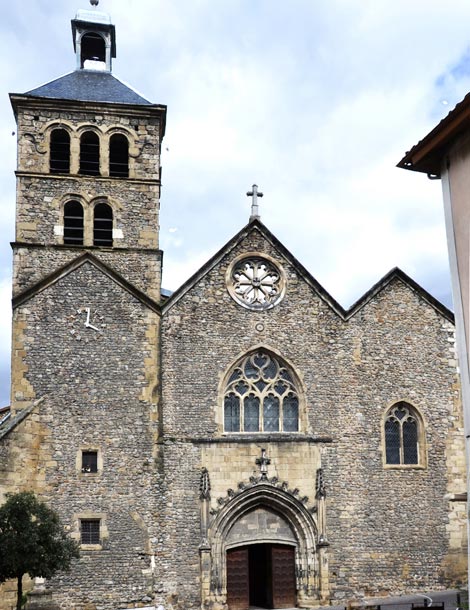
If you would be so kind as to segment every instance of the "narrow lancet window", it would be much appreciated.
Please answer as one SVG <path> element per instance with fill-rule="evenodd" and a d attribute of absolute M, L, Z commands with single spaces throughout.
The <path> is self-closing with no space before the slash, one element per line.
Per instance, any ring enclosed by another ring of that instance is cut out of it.
<path fill-rule="evenodd" d="M 50 173 L 57 174 L 65 174 L 70 172 L 70 137 L 67 131 L 63 129 L 55 129 L 51 132 L 50 141 Z"/>
<path fill-rule="evenodd" d="M 282 361 L 276 357 L 263 351 L 258 351 L 247 356 L 235 366 L 228 379 L 224 396 L 224 432 L 297 432 L 299 428 L 299 399 L 293 375 Z"/>
<path fill-rule="evenodd" d="M 80 174 L 85 175 L 90 175 L 95 176 L 100 174 L 100 144 L 98 135 L 91 131 L 89 131 L 82 134 L 80 141 Z"/>
<path fill-rule="evenodd" d="M 115 134 L 110 137 L 109 160 L 109 173 L 111 177 L 118 177 L 127 178 L 129 175 L 128 140 L 123 134 Z"/>
<path fill-rule="evenodd" d="M 225 432 L 236 432 L 240 431 L 240 399 L 236 394 L 232 393 L 228 393 L 225 397 L 224 402 L 224 410 Z"/>
<path fill-rule="evenodd" d="M 93 243 L 95 246 L 110 247 L 113 245 L 113 214 L 112 209 L 108 204 L 100 203 L 95 206 L 94 211 L 94 224 Z"/>
<path fill-rule="evenodd" d="M 64 207 L 64 244 L 75 245 L 83 245 L 84 229 L 84 214 L 82 205 L 77 201 L 68 201 Z"/>

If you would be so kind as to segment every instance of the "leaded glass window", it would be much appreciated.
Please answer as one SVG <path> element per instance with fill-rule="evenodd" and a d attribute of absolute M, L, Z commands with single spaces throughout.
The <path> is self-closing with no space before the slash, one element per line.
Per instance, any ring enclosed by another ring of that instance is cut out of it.
<path fill-rule="evenodd" d="M 408 465 L 419 464 L 419 423 L 417 415 L 411 406 L 405 402 L 399 402 L 392 407 L 388 413 L 385 422 L 385 441 L 386 463 L 392 465 Z"/>
<path fill-rule="evenodd" d="M 258 351 L 244 358 L 234 369 L 229 377 L 224 396 L 224 432 L 297 432 L 299 428 L 299 399 L 293 376 L 281 360 L 263 351 Z"/>

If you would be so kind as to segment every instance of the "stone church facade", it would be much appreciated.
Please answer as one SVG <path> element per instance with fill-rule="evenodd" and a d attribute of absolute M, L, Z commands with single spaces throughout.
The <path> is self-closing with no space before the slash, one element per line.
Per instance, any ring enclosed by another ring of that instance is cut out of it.
<path fill-rule="evenodd" d="M 393 270 L 348 310 L 343 309 L 261 222 L 254 207 L 249 223 L 172 296 L 161 296 L 162 253 L 159 248 L 160 149 L 165 130 L 166 107 L 148 102 L 111 74 L 116 34 L 107 14 L 95 10 L 78 12 L 72 23 L 77 70 L 25 94 L 10 95 L 18 126 L 16 233 L 14 244 L 12 378 L 11 407 L 0 411 L 0 494 L 32 489 L 59 513 L 68 532 L 81 544 L 81 556 L 71 570 L 45 583 L 30 583 L 32 605 L 43 603 L 66 610 L 108 610 L 142 607 L 172 610 L 316 607 L 357 598 L 460 586 L 466 574 L 466 525 L 464 441 L 452 313 L 401 271 Z M 1 589 L 0 609 L 12 606 L 13 588 L 8 582 Z M 90 69 L 89 61 L 102 62 L 105 70 Z"/>

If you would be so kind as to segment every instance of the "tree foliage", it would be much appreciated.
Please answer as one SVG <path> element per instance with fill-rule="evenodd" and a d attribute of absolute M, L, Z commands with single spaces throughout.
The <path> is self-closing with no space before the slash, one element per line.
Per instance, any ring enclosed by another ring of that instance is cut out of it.
<path fill-rule="evenodd" d="M 31 578 L 38 577 L 51 578 L 56 572 L 69 569 L 72 559 L 79 557 L 79 548 L 77 543 L 67 536 L 57 514 L 44 503 L 39 501 L 32 492 L 23 492 L 15 494 L 8 494 L 6 502 L 0 507 L 0 582 L 15 578 L 18 583 L 17 610 L 21 610 L 22 596 L 22 578 L 27 573 Z"/>

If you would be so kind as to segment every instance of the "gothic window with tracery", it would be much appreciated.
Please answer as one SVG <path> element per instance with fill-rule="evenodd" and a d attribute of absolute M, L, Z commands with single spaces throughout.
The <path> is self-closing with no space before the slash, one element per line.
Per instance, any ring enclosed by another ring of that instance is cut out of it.
<path fill-rule="evenodd" d="M 258 351 L 247 356 L 235 366 L 228 379 L 224 395 L 224 432 L 297 432 L 299 428 L 299 398 L 293 375 L 283 362 L 276 357 L 263 351 Z"/>
<path fill-rule="evenodd" d="M 385 442 L 386 464 L 391 465 L 418 465 L 420 462 L 420 423 L 418 415 L 411 405 L 403 401 L 393 405 L 387 414 L 385 421 Z"/>
<path fill-rule="evenodd" d="M 278 303 L 283 296 L 285 288 L 285 281 L 281 269 L 272 261 L 264 256 L 248 255 L 234 261 L 228 273 L 227 280 L 227 288 L 233 299 L 246 308 L 257 310 L 269 309 Z"/>

